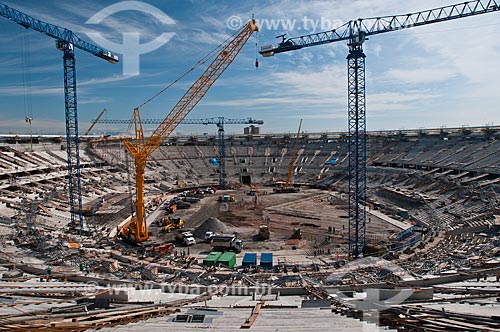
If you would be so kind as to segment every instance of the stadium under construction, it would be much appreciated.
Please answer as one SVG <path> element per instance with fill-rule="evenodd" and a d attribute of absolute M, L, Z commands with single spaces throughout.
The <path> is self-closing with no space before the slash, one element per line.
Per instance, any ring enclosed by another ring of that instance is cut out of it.
<path fill-rule="evenodd" d="M 133 110 L 132 120 L 100 120 L 104 109 L 84 135 L 78 133 L 74 47 L 113 63 L 121 61 L 114 53 L 81 40 L 70 31 L 39 20 L 0 3 L 0 16 L 56 39 L 58 49 L 63 52 L 66 135 L 0 134 L 0 331 L 145 331 L 191 331 L 200 329 L 282 331 L 500 331 L 500 126 L 489 126 L 372 131 L 366 129 L 364 44 L 367 36 L 498 11 L 500 7 L 494 0 L 480 0 L 409 14 L 350 21 L 336 30 L 288 39 L 283 35 L 280 44 L 259 48 L 264 58 L 313 46 L 347 40 L 348 126 L 346 132 L 306 132 L 301 124 L 288 133 L 270 133 L 264 129 L 267 119 L 186 118 L 237 56 L 251 36 L 260 29 L 253 18 L 211 53 L 210 63 L 163 119 L 141 119 L 141 107 L 167 90 L 169 86 Z M 217 125 L 217 134 L 180 135 L 175 130 L 182 123 Z M 113 124 L 113 131 L 125 133 L 120 124 L 134 128 L 129 135 L 94 135 L 92 130 L 104 123 Z M 238 134 L 224 132 L 224 125 L 246 125 Z"/>

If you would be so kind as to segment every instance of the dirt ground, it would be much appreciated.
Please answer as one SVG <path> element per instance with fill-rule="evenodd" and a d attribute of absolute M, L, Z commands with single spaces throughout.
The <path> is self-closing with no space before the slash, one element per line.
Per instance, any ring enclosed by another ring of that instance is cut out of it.
<path fill-rule="evenodd" d="M 346 205 L 333 205 L 328 201 L 329 192 L 313 189 L 302 190 L 297 193 L 274 194 L 271 189 L 259 189 L 257 196 L 249 196 L 248 190 L 234 191 L 222 191 L 207 196 L 187 210 L 179 210 L 177 214 L 181 215 L 186 222 L 186 229 L 193 230 L 209 217 L 215 217 L 228 226 L 230 233 L 236 233 L 244 242 L 246 250 L 262 251 L 269 250 L 276 251 L 301 249 L 310 254 L 316 251 L 345 254 L 348 234 L 348 214 Z M 372 216 L 367 226 L 367 239 L 385 240 L 397 229 L 386 222 Z M 258 229 L 261 224 L 267 224 L 270 230 L 270 240 L 261 241 L 257 238 Z M 221 203 L 217 200 L 219 196 L 229 192 L 235 196 L 235 202 L 227 203 Z M 302 240 L 298 242 L 288 242 L 295 228 L 301 228 Z M 209 250 L 202 245 L 197 245 L 193 250 Z M 169 240 L 172 235 L 161 235 L 162 240 Z"/>

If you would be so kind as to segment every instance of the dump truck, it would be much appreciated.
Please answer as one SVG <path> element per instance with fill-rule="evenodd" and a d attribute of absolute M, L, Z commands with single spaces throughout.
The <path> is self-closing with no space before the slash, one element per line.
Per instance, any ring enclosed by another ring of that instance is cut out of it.
<path fill-rule="evenodd" d="M 213 249 L 213 250 L 220 251 L 231 251 L 236 252 L 238 253 L 242 251 L 243 247 L 243 242 L 234 235 L 214 235 L 211 239 L 210 243 Z"/>
<path fill-rule="evenodd" d="M 184 220 L 177 216 L 175 217 L 168 217 L 168 219 L 164 219 L 164 226 L 162 229 L 163 231 L 168 233 L 169 232 L 174 229 L 179 229 L 184 227 Z M 166 224 L 165 222 L 166 220 Z"/>
<path fill-rule="evenodd" d="M 215 233 L 211 231 L 207 231 L 204 236 L 204 240 L 206 243 L 210 243 L 212 238 L 215 234 Z"/>

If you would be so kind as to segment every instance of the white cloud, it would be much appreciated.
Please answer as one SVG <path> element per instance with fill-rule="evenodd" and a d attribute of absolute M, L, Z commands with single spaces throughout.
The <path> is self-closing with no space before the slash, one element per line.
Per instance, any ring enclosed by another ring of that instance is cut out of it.
<path fill-rule="evenodd" d="M 318 98 L 342 97 L 346 95 L 346 71 L 343 66 L 335 65 L 329 65 L 323 66 L 314 65 L 301 71 L 295 70 L 288 70 L 280 72 L 274 72 L 270 74 L 270 78 L 263 84 L 268 87 L 272 87 L 278 92 L 284 93 L 288 95 L 300 95 L 306 97 L 317 99 Z"/>
<path fill-rule="evenodd" d="M 478 124 L 500 120 L 497 106 L 500 102 L 498 91 L 500 68 L 497 64 L 500 53 L 500 40 L 497 36 L 499 12 L 485 15 L 374 36 L 364 44 L 367 57 L 367 106 L 368 118 L 374 117 L 386 127 L 398 128 L 411 122 L 408 117 L 420 115 L 419 125 L 438 126 L 446 119 L 454 119 L 463 123 Z M 443 0 L 362 0 L 318 0 L 306 1 L 276 0 L 261 2 L 223 2 L 211 3 L 200 0 L 174 7 L 157 1 L 156 6 L 176 19 L 176 26 L 167 27 L 144 15 L 131 15 L 125 12 L 107 19 L 104 26 L 85 26 L 84 21 L 105 6 L 95 1 L 88 3 L 63 2 L 55 11 L 55 1 L 49 1 L 47 6 L 10 1 L 12 6 L 40 18 L 62 25 L 79 32 L 86 27 L 110 33 L 105 36 L 120 43 L 121 31 L 140 31 L 146 42 L 158 36 L 165 28 L 176 33 L 175 40 L 165 46 L 169 51 L 148 54 L 141 63 L 144 74 L 133 80 L 117 75 L 110 70 L 86 66 L 86 57 L 79 57 L 78 67 L 80 104 L 109 103 L 108 107 L 120 109 L 148 97 L 180 74 L 207 52 L 207 45 L 217 45 L 233 32 L 226 25 L 227 17 L 238 14 L 243 20 L 254 12 L 259 19 L 294 19 L 300 24 L 303 17 L 341 22 L 356 18 L 405 13 L 442 6 Z M 226 112 L 236 118 L 250 116 L 263 118 L 270 127 L 283 131 L 290 123 L 279 119 L 304 117 L 309 119 L 307 126 L 323 129 L 331 123 L 320 120 L 346 117 L 347 99 L 346 56 L 348 51 L 345 42 L 341 42 L 282 54 L 266 59 L 259 57 L 260 69 L 253 73 L 253 37 L 234 63 L 200 104 L 202 108 L 214 107 L 214 112 Z M 51 80 L 34 84 L 32 95 L 53 95 L 59 98 L 63 95 L 59 61 L 51 71 Z M 259 45 L 276 43 L 275 35 L 284 31 L 277 29 L 272 31 L 263 29 L 259 35 Z M 24 88 L 16 85 L 2 83 L 0 95 L 24 95 Z M 177 87 L 184 91 L 201 72 L 197 71 L 188 79 L 189 83 L 182 83 Z M 313 30 L 289 31 L 289 37 L 309 33 Z M 44 48 L 40 54 L 44 60 L 55 55 Z M 1 54 L 8 61 L 13 57 L 12 53 L 2 49 Z M 173 103 L 181 94 L 172 94 L 164 98 Z M 40 39 L 47 49 L 53 44 L 44 37 Z M 13 71 L 5 61 L 0 68 Z M 107 84 L 115 88 L 111 95 L 107 88 Z"/>
<path fill-rule="evenodd" d="M 28 91 L 33 95 L 61 95 L 65 92 L 63 88 L 50 87 L 46 87 L 32 86 Z M 0 87 L 0 95 L 7 96 L 17 96 L 24 95 L 28 92 L 24 87 L 20 86 L 11 86 L 9 87 Z"/>
<path fill-rule="evenodd" d="M 84 97 L 82 97 L 78 100 L 78 104 L 80 105 L 93 104 L 104 104 L 108 103 L 112 100 L 111 98 L 97 97 L 92 97 L 88 98 Z"/>
<path fill-rule="evenodd" d="M 64 135 L 65 131 L 65 126 L 64 121 L 47 119 L 40 119 L 35 117 L 32 121 L 32 127 L 33 135 L 42 134 L 59 134 Z M 29 126 L 24 119 L 5 119 L 8 121 L 0 121 L 0 132 L 4 133 L 21 134 L 29 134 Z"/>
<path fill-rule="evenodd" d="M 417 84 L 421 84 L 446 81 L 456 76 L 458 74 L 455 70 L 448 68 L 416 68 L 414 69 L 391 69 L 386 72 L 384 76 L 398 81 L 404 83 Z"/>
<path fill-rule="evenodd" d="M 88 80 L 80 82 L 77 82 L 78 86 L 90 86 L 100 84 L 104 84 L 122 81 L 127 80 L 131 78 L 137 77 L 134 75 L 130 76 L 124 75 L 111 75 L 113 76 L 98 78 L 92 78 Z"/>

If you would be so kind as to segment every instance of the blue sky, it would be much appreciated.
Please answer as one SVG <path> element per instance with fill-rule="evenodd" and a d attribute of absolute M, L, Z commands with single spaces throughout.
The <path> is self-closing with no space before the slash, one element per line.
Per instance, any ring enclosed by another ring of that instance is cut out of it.
<path fill-rule="evenodd" d="M 108 17 L 99 25 L 86 24 L 87 20 L 102 9 L 120 1 L 10 1 L 2 0 L 5 4 L 38 18 L 71 29 L 85 40 L 92 41 L 85 32 L 96 29 L 112 42 L 121 43 L 123 31 L 140 33 L 142 43 L 147 43 L 166 31 L 175 35 L 166 43 L 154 51 L 140 55 L 140 75 L 124 77 L 122 64 L 113 65 L 80 50 L 76 50 L 80 132 L 84 132 L 103 107 L 108 108 L 107 119 L 130 119 L 134 108 L 190 68 L 193 64 L 234 32 L 228 25 L 228 18 L 235 16 L 246 22 L 254 14 L 262 26 L 258 36 L 258 47 L 276 43 L 275 36 L 284 33 L 294 36 L 327 30 L 355 18 L 400 14 L 452 4 L 454 0 L 357 0 L 311 1 L 274 0 L 262 1 L 217 1 L 213 0 L 169 1 L 143 1 L 168 15 L 175 24 L 164 24 L 152 16 L 135 11 L 124 11 Z M 367 61 L 367 125 L 369 130 L 493 124 L 498 125 L 500 121 L 500 67 L 497 62 L 500 57 L 500 12 L 373 36 L 364 45 Z M 237 58 L 188 117 L 203 118 L 222 116 L 229 118 L 252 118 L 264 120 L 262 132 L 295 132 L 301 117 L 303 132 L 345 131 L 347 127 L 346 72 L 347 45 L 343 42 L 308 48 L 267 58 L 259 57 L 259 68 L 255 69 L 256 39 L 252 37 Z M 53 39 L 0 18 L 0 133 L 29 133 L 25 115 L 33 116 L 33 133 L 54 134 L 64 133 L 64 105 L 62 81 L 62 53 L 55 48 Z M 202 72 L 198 70 L 141 110 L 142 118 L 164 118 L 187 88 Z M 216 132 L 216 126 L 178 126 L 178 134 Z M 96 125 L 94 132 L 98 134 L 112 132 L 110 126 Z M 226 126 L 226 133 L 242 133 L 242 126 Z M 31 94 L 26 95 L 24 86 L 31 86 Z"/>

